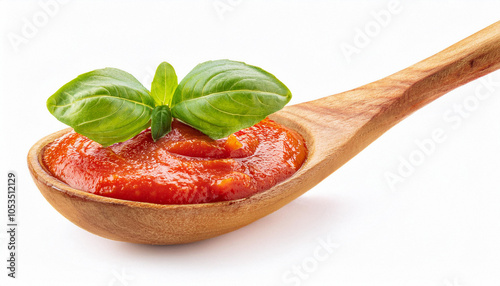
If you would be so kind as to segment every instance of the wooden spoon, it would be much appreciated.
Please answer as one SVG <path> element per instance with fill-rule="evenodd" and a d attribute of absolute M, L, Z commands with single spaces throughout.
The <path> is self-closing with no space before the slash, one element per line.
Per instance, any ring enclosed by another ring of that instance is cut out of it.
<path fill-rule="evenodd" d="M 390 128 L 415 111 L 447 92 L 470 81 L 500 68 L 500 21 L 490 26 L 435 55 L 388 77 L 352 90 L 320 99 L 287 107 L 272 116 L 273 119 L 301 133 L 308 147 L 308 158 L 299 171 L 287 180 L 264 192 L 239 200 L 213 203 L 182 205 L 162 205 L 113 199 L 92 194 L 72 188 L 52 176 L 42 165 L 41 156 L 46 145 L 71 129 L 66 129 L 43 138 L 32 147 L 28 155 L 28 165 L 34 180 L 41 192 L 50 204 L 73 223 L 93 233 L 113 240 L 149 244 L 180 244 L 211 238 L 235 230 L 275 211 L 309 190 L 345 163 Z"/>

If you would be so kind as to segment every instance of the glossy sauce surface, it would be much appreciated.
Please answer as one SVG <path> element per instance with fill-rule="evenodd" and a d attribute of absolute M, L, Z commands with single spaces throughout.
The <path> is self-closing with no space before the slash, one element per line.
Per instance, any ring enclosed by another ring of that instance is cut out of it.
<path fill-rule="evenodd" d="M 190 204 L 223 201 L 244 198 L 267 189 L 289 177 L 299 169 L 308 154 L 303 138 L 297 133 L 269 119 L 266 119 L 252 127 L 244 129 L 224 139 L 213 140 L 200 132 L 176 120 L 172 124 L 172 131 L 155 143 L 148 129 L 127 141 L 104 148 L 99 144 L 72 131 L 59 138 L 47 146 L 43 154 L 43 161 L 47 169 L 56 177 L 74 188 L 103 196 L 127 200 L 165 204 Z"/>

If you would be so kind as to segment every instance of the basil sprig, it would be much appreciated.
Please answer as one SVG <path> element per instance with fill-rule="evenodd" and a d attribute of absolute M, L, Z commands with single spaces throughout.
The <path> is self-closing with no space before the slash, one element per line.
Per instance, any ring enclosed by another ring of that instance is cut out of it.
<path fill-rule="evenodd" d="M 79 76 L 62 87 L 47 100 L 47 109 L 60 121 L 74 128 L 75 131 L 105 146 L 130 139 L 143 130 L 151 126 L 152 136 L 155 141 L 170 132 L 172 119 L 174 117 L 199 130 L 213 139 L 220 139 L 240 130 L 254 125 L 270 114 L 283 108 L 291 99 L 291 93 L 286 86 L 271 74 L 257 67 L 229 60 L 217 60 L 199 64 L 178 84 L 174 68 L 166 62 L 161 63 L 157 69 L 149 92 L 140 82 L 131 75 L 118 69 L 108 68 L 92 71 Z"/>

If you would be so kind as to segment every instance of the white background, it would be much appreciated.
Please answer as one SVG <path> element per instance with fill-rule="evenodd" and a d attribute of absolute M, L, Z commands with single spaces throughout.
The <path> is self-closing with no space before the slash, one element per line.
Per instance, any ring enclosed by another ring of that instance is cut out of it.
<path fill-rule="evenodd" d="M 90 234 L 67 221 L 46 202 L 32 181 L 26 165 L 27 151 L 39 138 L 66 127 L 50 115 L 45 106 L 45 100 L 61 86 L 81 73 L 108 66 L 127 70 L 149 88 L 153 72 L 161 61 L 168 61 L 175 67 L 180 78 L 198 63 L 211 59 L 229 58 L 259 66 L 273 73 L 289 87 L 293 94 L 291 105 L 347 90 L 378 79 L 404 68 L 499 20 L 500 1 L 402 1 L 400 13 L 392 13 L 384 27 L 373 22 L 389 1 L 116 1 L 85 1 L 61 3 L 43 9 L 45 1 L 5 1 L 0 1 L 1 44 L 0 65 L 1 182 L 7 185 L 7 171 L 16 171 L 18 179 L 18 279 L 7 278 L 7 237 L 3 226 L 0 235 L 0 285 L 340 285 L 481 286 L 500 285 L 500 72 L 489 76 L 490 90 L 477 80 L 444 96 L 400 123 L 327 179 L 304 195 L 275 213 L 233 233 L 193 244 L 174 246 L 144 246 L 112 241 Z M 392 188 L 386 178 L 388 172 L 397 175 L 401 162 L 422 153 L 416 142 L 428 140 L 436 129 L 442 129 L 446 137 Z M 368 41 L 354 55 L 346 56 L 340 47 L 354 44 L 354 37 L 367 27 L 372 28 Z M 0 197 L 0 223 L 6 225 L 6 185 Z M 321 248 L 322 242 L 331 240 L 338 246 L 331 254 Z M 460 117 L 453 109 L 465 105 L 467 114 Z M 477 100 L 477 92 L 488 95 L 487 99 Z"/>

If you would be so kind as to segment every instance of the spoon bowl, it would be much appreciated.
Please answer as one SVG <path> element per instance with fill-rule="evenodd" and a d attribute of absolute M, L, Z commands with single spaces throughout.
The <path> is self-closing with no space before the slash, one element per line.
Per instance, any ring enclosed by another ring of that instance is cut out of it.
<path fill-rule="evenodd" d="M 304 137 L 308 150 L 308 157 L 299 170 L 291 177 L 268 190 L 243 199 L 213 203 L 178 205 L 164 205 L 115 199 L 92 194 L 71 187 L 51 175 L 43 165 L 42 158 L 45 146 L 72 129 L 65 129 L 43 138 L 30 149 L 28 156 L 28 165 L 34 181 L 47 201 L 65 217 L 83 229 L 106 238 L 134 243 L 167 245 L 193 242 L 217 236 L 240 228 L 279 209 L 304 193 L 336 170 L 393 126 L 415 111 L 451 90 L 500 68 L 500 23 L 499 21 L 433 56 L 388 77 L 349 91 L 312 101 L 286 107 L 274 114 L 270 118 L 298 132 Z"/>

